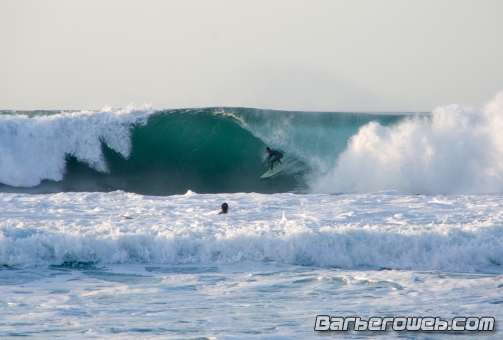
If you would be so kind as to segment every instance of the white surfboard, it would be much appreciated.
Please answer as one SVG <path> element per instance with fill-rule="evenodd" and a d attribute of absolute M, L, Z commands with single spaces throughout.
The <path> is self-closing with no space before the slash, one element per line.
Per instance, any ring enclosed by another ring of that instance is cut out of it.
<path fill-rule="evenodd" d="M 280 164 L 282 165 L 277 164 L 279 165 L 275 165 L 272 172 L 269 172 L 269 171 L 263 174 L 260 178 L 268 178 L 273 176 L 279 173 L 286 168 L 285 164 Z"/>

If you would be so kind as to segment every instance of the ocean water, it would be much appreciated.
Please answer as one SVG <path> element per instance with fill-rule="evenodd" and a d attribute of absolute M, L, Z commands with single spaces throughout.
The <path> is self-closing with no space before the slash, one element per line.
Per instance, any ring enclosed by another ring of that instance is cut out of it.
<path fill-rule="evenodd" d="M 155 110 L 149 107 L 65 112 L 1 112 L 0 122 L 0 338 L 49 338 L 262 339 L 300 339 L 324 337 L 433 339 L 455 337 L 501 339 L 500 324 L 503 319 L 503 145 L 503 95 L 499 95 L 480 110 L 453 105 L 437 108 L 430 113 L 360 113 L 288 112 L 235 108 L 212 108 L 177 110 Z M 462 316 L 495 317 L 497 329 L 487 332 L 314 332 L 316 315 L 351 317 L 440 317 L 446 320 Z M 288 169 L 269 180 L 261 180 L 265 145 L 284 151 Z M 221 203 L 228 202 L 230 214 L 218 214 Z"/>

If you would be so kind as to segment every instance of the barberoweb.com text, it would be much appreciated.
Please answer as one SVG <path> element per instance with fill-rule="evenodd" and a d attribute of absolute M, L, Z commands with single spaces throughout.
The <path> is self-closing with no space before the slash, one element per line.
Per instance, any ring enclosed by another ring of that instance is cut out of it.
<path fill-rule="evenodd" d="M 372 317 L 367 320 L 357 317 L 331 317 L 327 315 L 317 315 L 314 330 L 317 331 L 346 331 L 350 330 L 357 331 L 385 331 L 389 330 L 398 331 L 493 331 L 495 326 L 495 317 L 456 317 L 451 320 L 444 320 L 440 317 Z"/>

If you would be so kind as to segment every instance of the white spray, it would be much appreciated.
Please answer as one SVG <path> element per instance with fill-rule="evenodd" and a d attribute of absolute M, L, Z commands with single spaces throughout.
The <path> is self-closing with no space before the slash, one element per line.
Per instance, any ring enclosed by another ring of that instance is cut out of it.
<path fill-rule="evenodd" d="M 362 127 L 357 134 L 350 139 L 347 149 L 340 155 L 337 164 L 333 170 L 312 181 L 311 190 L 317 193 L 363 193 L 384 190 L 398 190 L 406 193 L 453 194 L 468 194 L 499 193 L 503 192 L 503 92 L 481 110 L 476 110 L 455 105 L 435 108 L 431 117 L 416 117 L 392 126 L 385 127 L 373 122 Z"/>
<path fill-rule="evenodd" d="M 39 116 L 30 118 L 25 115 L 0 115 L 0 182 L 12 186 L 32 187 L 38 185 L 44 179 L 59 181 L 63 179 L 65 171 L 67 154 L 74 156 L 80 161 L 86 163 L 97 171 L 107 172 L 107 166 L 102 153 L 101 142 L 106 143 L 109 147 L 127 158 L 131 151 L 131 125 L 136 124 L 146 124 L 147 117 L 155 111 L 147 107 L 138 110 L 130 106 L 124 109 L 117 109 L 105 108 L 100 111 L 67 112 L 48 116 Z"/>

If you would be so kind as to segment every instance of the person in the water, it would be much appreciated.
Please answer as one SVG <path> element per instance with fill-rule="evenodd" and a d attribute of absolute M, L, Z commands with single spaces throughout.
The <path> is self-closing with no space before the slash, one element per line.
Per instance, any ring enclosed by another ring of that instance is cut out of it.
<path fill-rule="evenodd" d="M 271 173 L 273 170 L 274 163 L 278 161 L 280 165 L 284 164 L 279 160 L 283 157 L 283 154 L 279 151 L 273 150 L 268 147 L 266 147 L 266 151 L 269 155 L 267 162 L 265 165 L 266 167 L 270 162 L 271 166 L 271 169 L 267 172 Z M 275 158 L 273 158 L 271 162 L 271 159 L 273 157 Z"/>
<path fill-rule="evenodd" d="M 220 214 L 227 214 L 228 212 L 228 205 L 227 203 L 223 203 L 221 206 L 221 210 L 222 209 L 219 213 Z"/>

